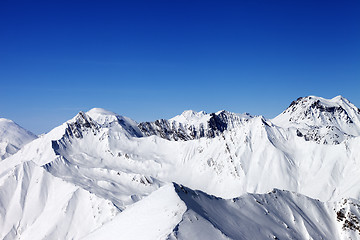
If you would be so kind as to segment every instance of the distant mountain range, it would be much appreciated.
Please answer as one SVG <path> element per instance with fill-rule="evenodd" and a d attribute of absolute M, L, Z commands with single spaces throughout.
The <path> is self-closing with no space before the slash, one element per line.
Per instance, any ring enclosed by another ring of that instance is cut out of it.
<path fill-rule="evenodd" d="M 273 119 L 224 111 L 213 113 L 186 111 L 174 118 L 138 123 L 131 119 L 103 109 L 95 108 L 87 112 L 81 112 L 72 119 L 57 127 L 48 133 L 38 137 L 9 120 L 0 118 L 0 239 L 265 239 L 360 239 L 360 110 L 349 101 L 341 96 L 329 99 L 309 95 L 292 102 L 286 110 Z"/>

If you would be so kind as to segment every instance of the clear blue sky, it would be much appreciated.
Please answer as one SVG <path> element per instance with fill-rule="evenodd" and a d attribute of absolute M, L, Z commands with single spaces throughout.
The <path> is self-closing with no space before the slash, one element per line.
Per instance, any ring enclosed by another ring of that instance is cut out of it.
<path fill-rule="evenodd" d="M 38 134 L 49 130 L 74 116 L 79 111 L 86 111 L 94 107 L 101 107 L 141 121 L 172 117 L 188 109 L 212 112 L 224 109 L 234 112 L 247 112 L 271 118 L 283 111 L 293 100 L 301 96 L 314 95 L 330 98 L 341 94 L 360 108 L 360 2 L 356 0 L 342 1 L 268 1 L 194 1 L 186 0 L 146 1 L 31 1 L 1 0 L 0 8 L 0 116 L 11 119 L 28 129 Z"/>

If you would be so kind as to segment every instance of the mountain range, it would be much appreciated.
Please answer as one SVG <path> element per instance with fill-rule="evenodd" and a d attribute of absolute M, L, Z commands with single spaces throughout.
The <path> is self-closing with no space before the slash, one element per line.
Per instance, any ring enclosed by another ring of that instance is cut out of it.
<path fill-rule="evenodd" d="M 139 123 L 131 119 L 100 108 L 94 108 L 87 112 L 80 112 L 73 118 L 43 135 L 37 136 L 6 119 L 0 119 L 0 239 L 360 239 L 360 110 L 342 95 L 329 99 L 313 96 L 307 96 L 293 101 L 287 109 L 273 119 L 247 114 L 236 114 L 224 110 L 214 113 L 197 112 L 189 110 L 173 118 Z"/>

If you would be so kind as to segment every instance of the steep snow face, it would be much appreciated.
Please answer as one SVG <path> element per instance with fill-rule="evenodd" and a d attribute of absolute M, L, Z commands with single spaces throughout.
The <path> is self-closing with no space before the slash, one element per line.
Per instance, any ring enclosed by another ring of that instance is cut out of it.
<path fill-rule="evenodd" d="M 0 174 L 0 239 L 78 239 L 99 227 L 116 216 L 119 212 L 115 206 L 110 201 L 103 199 L 61 179 L 53 176 L 31 161 L 27 161 L 17 165 L 9 171 L 4 171 L 1 167 Z M 2 163 L 10 162 L 13 159 L 7 158 Z"/>
<path fill-rule="evenodd" d="M 338 144 L 346 139 L 360 135 L 360 110 L 346 99 L 340 96 L 335 97 L 332 99 L 325 99 L 320 97 L 308 96 L 309 97 L 300 98 L 292 102 L 290 106 L 281 114 L 272 120 L 273 123 L 279 126 L 288 128 L 291 127 L 298 128 L 297 132 L 299 137 L 303 137 L 308 141 L 314 141 L 318 143 L 331 144 Z"/>
<path fill-rule="evenodd" d="M 200 191 L 196 191 L 180 185 L 166 185 L 124 211 L 113 220 L 84 238 L 85 239 L 209 239 L 335 239 L 359 239 L 359 214 L 360 206 L 358 201 L 345 199 L 341 202 L 326 203 L 298 194 L 276 189 L 266 194 L 246 194 L 240 197 L 227 200 L 209 195 Z"/>
<path fill-rule="evenodd" d="M 122 127 L 130 136 L 134 136 L 139 137 L 143 136 L 142 132 L 140 130 L 137 126 L 138 124 L 133 120 L 129 118 L 121 116 L 112 112 L 99 108 L 94 108 L 89 111 L 85 114 L 88 116 L 103 127 L 109 127 L 113 125 L 118 125 Z"/>
<path fill-rule="evenodd" d="M 199 191 L 194 191 L 183 186 L 175 185 L 175 189 L 179 196 L 185 203 L 188 209 L 182 220 L 172 234 L 170 239 L 190 239 L 190 236 L 203 233 L 207 229 L 197 229 L 198 222 L 204 221 L 207 222 L 206 228 L 214 232 L 215 229 L 223 233 L 221 239 L 300 239 L 340 239 L 338 232 L 336 220 L 336 215 L 332 204 L 327 205 L 322 202 L 306 197 L 302 195 L 275 189 L 267 194 L 246 194 L 240 197 L 228 200 L 215 197 Z M 216 234 L 209 239 L 218 239 Z"/>
<path fill-rule="evenodd" d="M 336 125 L 349 134 L 356 135 L 360 135 L 359 127 L 356 128 L 351 126 L 359 125 L 360 121 L 360 110 L 346 99 L 341 96 L 334 97 L 333 99 L 325 99 L 320 97 L 308 96 L 309 97 L 299 98 L 291 103 L 291 105 L 282 113 L 273 120 L 273 122 L 282 125 L 288 125 L 293 124 L 298 125 L 305 124 L 309 126 Z"/>
<path fill-rule="evenodd" d="M 140 144 L 137 140 L 142 140 L 142 138 L 137 138 L 137 134 L 131 135 L 132 131 L 129 132 L 124 126 L 130 126 L 127 123 L 117 122 L 120 117 L 111 115 L 106 117 L 109 119 L 113 116 L 113 120 L 109 124 L 105 122 L 97 123 L 85 113 L 79 113 L 75 118 L 67 122 L 67 126 L 64 130 L 65 134 L 59 140 L 51 140 L 51 146 L 56 156 L 50 157 L 47 162 L 40 162 L 46 170 L 56 176 L 67 180 L 106 199 L 110 199 L 119 209 L 123 209 L 128 205 L 133 203 L 155 190 L 160 186 L 161 182 L 150 174 L 156 172 L 160 164 L 153 160 L 152 154 L 146 145 L 142 144 L 147 149 L 147 153 L 137 157 L 133 152 Z"/>
<path fill-rule="evenodd" d="M 295 128 L 282 128 L 261 117 L 240 118 L 235 121 L 226 120 L 229 127 L 216 137 L 209 138 L 205 137 L 188 141 L 171 141 L 156 135 L 145 137 L 140 137 L 128 131 L 118 121 L 118 117 L 105 121 L 100 119 L 99 123 L 86 113 L 79 113 L 76 117 L 28 146 L 13 159 L 13 163 L 31 160 L 55 176 L 66 180 L 111 201 L 121 210 L 141 199 L 168 182 L 176 182 L 225 198 L 232 198 L 248 192 L 255 193 L 263 193 L 275 188 L 295 191 L 324 201 L 341 199 L 343 197 L 352 197 L 357 199 L 360 195 L 360 190 L 357 186 L 360 182 L 359 156 L 360 150 L 357 146 L 360 138 L 352 138 L 337 145 L 320 145 L 299 137 Z M 105 112 L 108 119 L 114 117 L 113 113 Z"/>
<path fill-rule="evenodd" d="M 12 121 L 7 119 L 1 118 L 0 119 L 0 160 L 2 160 L 14 154 L 21 148 L 26 144 L 37 138 L 37 136 L 21 127 Z"/>
<path fill-rule="evenodd" d="M 132 217 L 142 215 L 151 222 L 160 219 L 157 225 L 149 228 L 155 239 L 162 238 L 189 239 L 196 235 L 211 239 L 242 239 L 238 236 L 249 236 L 255 232 L 259 232 L 258 238 L 302 238 L 327 239 L 334 233 L 334 239 L 350 236 L 359 238 L 356 231 L 359 227 L 356 222 L 359 216 L 357 202 L 360 198 L 360 137 L 352 135 L 337 144 L 320 144 L 316 140 L 307 139 L 306 131 L 321 129 L 322 125 L 309 125 L 305 123 L 290 123 L 245 115 L 234 114 L 223 111 L 211 114 L 188 112 L 164 122 L 174 124 L 174 130 L 160 125 L 151 133 L 132 120 L 102 109 L 93 109 L 86 113 L 81 112 L 72 119 L 25 146 L 15 154 L 0 162 L 0 207 L 0 219 L 5 219 L 0 227 L 2 236 L 12 238 L 24 229 L 37 229 L 28 218 L 19 213 L 34 199 L 43 198 L 40 202 L 53 207 L 58 219 L 62 219 L 61 207 L 70 203 L 67 199 L 62 202 L 55 200 L 63 195 L 69 196 L 77 189 L 82 192 L 82 197 L 70 205 L 83 210 L 79 213 L 66 215 L 67 222 L 76 221 L 83 213 L 91 219 L 90 208 L 76 206 L 81 202 L 89 202 L 86 198 L 96 196 L 99 209 L 105 208 L 98 220 L 85 222 L 89 227 L 83 226 L 78 230 L 73 230 L 61 220 L 46 228 L 44 235 L 64 239 L 78 238 L 86 235 L 121 211 L 119 217 L 124 214 L 119 223 L 136 221 Z M 264 193 L 274 188 L 292 191 L 323 201 L 334 201 L 338 203 L 317 205 L 312 199 L 298 200 L 297 196 L 286 192 L 284 196 L 277 195 L 274 201 Z M 245 206 L 233 205 L 235 200 L 226 200 L 242 195 L 240 199 L 253 209 L 248 213 Z M 151 211 L 160 213 L 153 218 L 143 209 L 150 205 L 154 206 Z M 167 187 L 173 182 L 190 187 L 183 192 L 182 187 Z M 125 235 L 139 229 L 128 227 L 130 232 L 126 232 L 127 227 L 120 224 Z M 36 183 L 41 178 L 50 179 L 30 187 L 28 179 Z M 41 219 L 42 209 L 32 213 L 29 209 L 29 214 Z M 206 193 L 194 192 L 187 197 L 186 193 L 192 189 L 198 189 Z M 17 193 L 16 208 L 9 202 Z M 262 224 L 277 225 L 277 227 L 261 228 Z M 23 177 L 28 173 L 45 177 Z M 294 216 L 296 222 L 292 224 L 287 215 Z M 337 128 L 342 134 L 342 125 L 338 122 Z M 225 218 L 228 213 L 232 220 L 228 223 Z M 355 198 L 339 203 L 342 198 Z M 318 213 L 325 216 L 322 223 Z M 225 199 L 219 199 L 205 194 L 214 195 Z M 261 208 L 267 204 L 266 208 L 272 215 Z M 208 235 L 196 229 L 205 229 Z M 276 200 L 282 198 L 277 208 Z M 353 124 L 357 125 L 356 119 L 352 118 Z M 135 206 L 144 206 L 136 211 Z M 36 195 L 38 190 L 44 195 Z M 244 222 L 240 227 L 234 225 Z M 197 200 L 197 195 L 204 197 Z"/>
<path fill-rule="evenodd" d="M 170 141 L 156 136 L 144 137 L 130 137 L 123 133 L 123 128 L 117 124 L 105 127 L 98 124 L 82 113 L 67 123 L 64 136 L 57 140 L 51 140 L 51 146 L 56 155 L 49 155 L 47 162 L 40 162 L 48 171 L 56 176 L 67 180 L 107 199 L 111 199 L 119 208 L 123 209 L 155 190 L 165 182 L 170 182 L 174 181 L 207 191 L 220 196 L 235 196 L 249 189 L 267 190 L 268 183 L 259 189 L 256 182 L 259 176 L 250 177 L 249 181 L 245 181 L 247 169 L 242 170 L 242 158 L 247 161 L 248 155 L 252 150 L 250 145 L 242 145 L 243 149 L 238 152 L 248 152 L 238 156 L 234 155 L 234 144 L 238 137 L 243 138 L 244 134 L 258 134 L 257 130 L 252 133 L 249 129 L 259 127 L 262 135 L 266 135 L 265 131 L 266 121 L 261 117 L 251 119 L 240 128 L 240 135 L 236 136 L 236 131 L 225 131 L 221 138 L 203 138 L 196 141 Z M 264 146 L 272 146 L 265 138 L 255 143 Z M 269 175 L 281 184 L 282 177 Z M 279 157 L 281 151 L 273 155 Z M 255 156 L 256 160 L 261 156 Z M 279 161 L 284 162 L 283 157 Z M 244 166 L 248 166 L 247 162 Z"/>
<path fill-rule="evenodd" d="M 209 121 L 210 116 L 203 111 L 198 112 L 191 110 L 186 110 L 180 115 L 178 115 L 170 119 L 169 120 L 169 121 L 173 121 L 184 124 L 197 125 L 200 123 L 207 123 L 208 119 Z"/>
<path fill-rule="evenodd" d="M 15 159 L 24 159 L 33 161 L 55 176 L 66 180 L 113 202 L 121 210 L 146 196 L 167 182 L 176 182 L 225 198 L 235 197 L 247 192 L 256 193 L 263 193 L 274 187 L 298 192 L 324 201 L 340 199 L 346 197 L 358 198 L 360 194 L 358 187 L 360 171 L 358 166 L 360 150 L 356 147 L 360 138 L 354 138 L 337 145 L 320 145 L 297 136 L 296 129 L 285 129 L 274 125 L 262 117 L 252 117 L 222 132 L 220 136 L 212 138 L 201 138 L 190 141 L 171 141 L 157 136 L 139 137 L 129 134 L 120 123 L 105 125 L 96 122 L 85 113 L 81 113 L 73 119 L 41 138 L 41 142 L 35 142 L 18 154 Z"/>
<path fill-rule="evenodd" d="M 185 140 L 183 141 L 203 138 L 201 137 L 213 138 L 222 134 L 226 130 L 241 125 L 253 116 L 246 114 L 236 114 L 225 111 L 220 111 L 216 113 L 207 114 L 203 111 L 199 112 L 190 110 L 182 112 L 182 114 L 168 120 L 161 119 L 154 122 L 144 122 L 139 124 L 139 127 L 146 136 L 156 135 L 169 140 Z"/>
<path fill-rule="evenodd" d="M 120 214 L 113 220 L 84 238 L 82 239 L 138 239 L 136 240 L 166 239 L 176 226 L 182 219 L 182 217 L 186 210 L 186 204 L 183 202 L 175 191 L 173 185 L 166 185 L 151 194 L 147 197 L 131 206 Z"/>
<path fill-rule="evenodd" d="M 88 126 L 94 126 L 87 121 L 72 121 L 72 120 L 56 128 L 26 145 L 15 154 L 7 158 L 0 162 L 0 239 L 78 239 L 84 235 L 97 228 L 114 217 L 119 211 L 111 201 L 98 197 L 80 187 L 56 177 L 55 177 L 47 171 L 41 165 L 58 157 L 54 151 L 52 144 L 53 139 L 58 139 L 65 135 L 67 129 L 74 129 L 73 135 L 81 136 L 84 129 L 77 128 L 82 124 Z"/>

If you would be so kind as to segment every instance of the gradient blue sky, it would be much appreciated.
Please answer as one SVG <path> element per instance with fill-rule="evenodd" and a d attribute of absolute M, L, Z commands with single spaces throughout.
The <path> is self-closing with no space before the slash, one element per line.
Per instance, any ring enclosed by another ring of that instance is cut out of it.
<path fill-rule="evenodd" d="M 172 117 L 188 109 L 212 112 L 223 109 L 240 113 L 247 112 L 271 118 L 283 111 L 293 100 L 301 96 L 314 95 L 330 98 L 341 94 L 360 108 L 360 1 L 256 1 L 197 1 L 177 0 L 155 1 L 34 1 L 1 0 L 0 8 L 0 116 L 11 119 L 28 129 L 38 134 L 49 130 L 74 116 L 80 110 L 86 111 L 94 107 L 101 107 L 141 121 Z"/>

